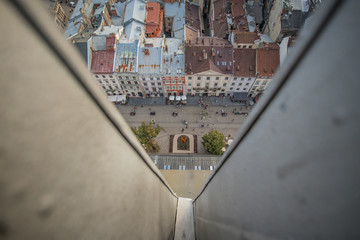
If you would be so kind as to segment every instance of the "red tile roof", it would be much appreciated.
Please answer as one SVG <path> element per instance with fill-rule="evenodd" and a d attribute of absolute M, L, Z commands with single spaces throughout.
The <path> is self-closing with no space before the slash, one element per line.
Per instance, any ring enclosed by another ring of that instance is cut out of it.
<path fill-rule="evenodd" d="M 257 70 L 258 76 L 263 77 L 272 77 L 277 69 L 280 63 L 279 48 L 276 44 L 266 44 L 264 48 L 260 48 L 256 49 L 257 55 L 256 53 L 257 65 Z"/>
<path fill-rule="evenodd" d="M 186 63 L 185 68 L 186 74 L 190 75 L 210 70 L 223 74 L 233 74 L 233 49 L 231 45 L 223 46 L 203 46 L 200 45 L 196 46 L 185 46 L 185 61 Z"/>
<path fill-rule="evenodd" d="M 95 74 L 109 74 L 113 73 L 113 69 L 114 57 L 115 52 L 113 51 L 96 51 L 92 53 L 91 72 Z"/>
<path fill-rule="evenodd" d="M 146 25 L 146 29 L 145 34 L 146 32 L 147 37 L 161 37 L 163 24 L 163 10 L 160 9 L 160 5 L 159 3 L 147 2 L 147 10 Z"/>
<path fill-rule="evenodd" d="M 233 31 L 234 33 L 234 42 L 238 44 L 254 44 L 254 41 L 260 38 L 257 33 L 251 32 Z"/>
<path fill-rule="evenodd" d="M 255 77 L 256 75 L 256 50 L 254 49 L 234 49 L 234 76 L 243 77 Z"/>

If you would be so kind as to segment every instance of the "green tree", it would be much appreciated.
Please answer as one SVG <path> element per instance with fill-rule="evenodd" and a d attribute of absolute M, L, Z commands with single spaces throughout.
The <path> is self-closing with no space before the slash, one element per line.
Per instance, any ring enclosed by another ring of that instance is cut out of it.
<path fill-rule="evenodd" d="M 131 128 L 134 133 L 139 141 L 148 153 L 156 153 L 158 152 L 160 148 L 158 144 L 155 140 L 154 138 L 164 129 L 161 127 L 153 121 L 146 123 L 145 121 L 141 121 L 141 126 L 137 127 L 138 128 L 134 127 Z"/>
<path fill-rule="evenodd" d="M 209 132 L 202 137 L 202 143 L 207 151 L 211 154 L 218 155 L 222 155 L 224 152 L 222 150 L 225 146 L 225 138 L 224 134 L 221 133 L 216 130 L 213 130 Z"/>

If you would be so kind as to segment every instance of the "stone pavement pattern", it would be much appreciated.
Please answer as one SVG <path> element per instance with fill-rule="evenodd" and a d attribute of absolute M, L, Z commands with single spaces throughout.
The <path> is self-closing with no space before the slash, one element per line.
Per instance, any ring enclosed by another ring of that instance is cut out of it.
<path fill-rule="evenodd" d="M 165 129 L 156 137 L 156 140 L 160 146 L 159 154 L 169 154 L 170 141 L 169 136 L 183 133 L 197 135 L 197 154 L 202 155 L 208 154 L 201 143 L 202 137 L 211 130 L 215 129 L 227 136 L 235 137 L 247 116 L 231 114 L 235 107 L 236 111 L 249 112 L 250 108 L 248 106 L 248 110 L 243 106 L 238 106 L 240 105 L 230 107 L 216 106 L 209 106 L 206 111 L 205 109 L 198 106 L 185 105 L 180 108 L 173 105 L 142 105 L 136 105 L 136 116 L 130 116 L 130 112 L 134 111 L 134 105 L 126 104 L 128 105 L 117 105 L 118 109 L 130 126 L 139 126 L 141 121 L 149 121 L 153 120 Z M 220 116 L 221 110 L 224 110 L 228 115 L 224 117 Z M 182 123 L 182 119 L 189 122 L 188 127 Z M 174 111 L 178 112 L 178 116 L 173 118 L 172 114 Z M 152 111 L 156 112 L 155 116 L 149 115 Z M 202 112 L 207 113 L 207 115 L 202 115 Z M 204 127 L 200 127 L 200 124 L 204 124 Z"/>

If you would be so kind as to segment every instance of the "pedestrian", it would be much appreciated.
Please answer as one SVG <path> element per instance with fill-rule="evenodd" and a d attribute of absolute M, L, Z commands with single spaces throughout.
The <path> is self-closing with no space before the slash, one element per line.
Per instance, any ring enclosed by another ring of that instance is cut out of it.
<path fill-rule="evenodd" d="M 184 132 L 184 128 L 182 128 L 182 132 Z"/>

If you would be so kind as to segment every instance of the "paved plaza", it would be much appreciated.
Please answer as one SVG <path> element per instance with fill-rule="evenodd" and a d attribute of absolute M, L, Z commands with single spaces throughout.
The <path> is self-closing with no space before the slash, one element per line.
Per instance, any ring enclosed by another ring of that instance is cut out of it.
<path fill-rule="evenodd" d="M 206 155 L 208 154 L 201 143 L 203 136 L 210 131 L 215 129 L 227 136 L 235 137 L 239 131 L 247 116 L 241 115 L 235 115 L 232 113 L 235 109 L 239 112 L 249 112 L 251 107 L 247 107 L 238 103 L 231 102 L 228 98 L 215 97 L 205 98 L 204 103 L 210 105 L 206 110 L 198 105 L 199 98 L 193 97 L 191 104 L 184 105 L 180 108 L 174 105 L 158 104 L 145 104 L 145 102 L 140 102 L 141 98 L 136 98 L 138 102 L 135 109 L 134 108 L 135 104 L 130 103 L 134 103 L 135 99 L 131 101 L 126 105 L 116 105 L 118 109 L 130 126 L 139 126 L 141 121 L 149 121 L 153 120 L 165 129 L 156 137 L 156 141 L 160 144 L 160 150 L 158 154 L 169 154 L 170 146 L 170 135 L 183 134 L 188 134 L 197 135 L 197 154 L 202 155 Z M 135 110 L 136 116 L 130 116 L 130 112 Z M 177 112 L 178 114 L 175 118 L 172 114 L 173 112 Z M 221 116 L 222 111 L 228 114 L 225 116 Z M 184 120 L 188 122 L 187 128 L 183 121 Z M 150 112 L 155 112 L 155 115 L 150 115 Z"/>

